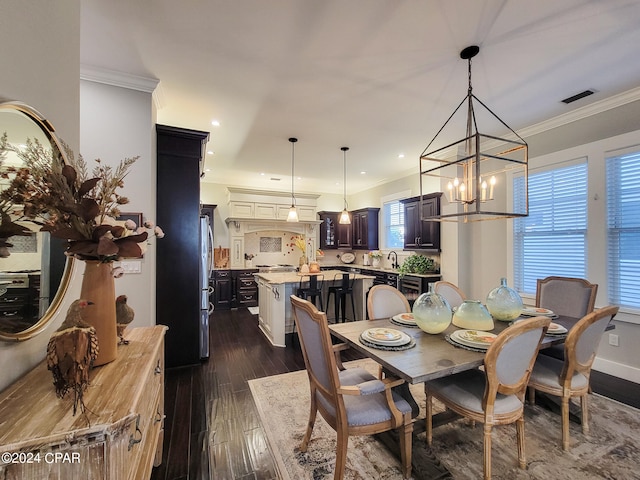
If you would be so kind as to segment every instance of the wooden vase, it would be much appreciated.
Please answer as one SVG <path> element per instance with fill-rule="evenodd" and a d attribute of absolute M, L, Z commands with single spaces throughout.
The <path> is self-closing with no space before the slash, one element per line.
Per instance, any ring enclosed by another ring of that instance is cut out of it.
<path fill-rule="evenodd" d="M 111 263 L 105 263 L 97 261 L 86 261 L 84 274 L 81 289 L 81 298 L 94 303 L 85 308 L 82 314 L 84 321 L 95 328 L 98 340 L 99 352 L 93 366 L 103 365 L 116 359 L 118 341 L 116 325 L 115 290 Z"/>

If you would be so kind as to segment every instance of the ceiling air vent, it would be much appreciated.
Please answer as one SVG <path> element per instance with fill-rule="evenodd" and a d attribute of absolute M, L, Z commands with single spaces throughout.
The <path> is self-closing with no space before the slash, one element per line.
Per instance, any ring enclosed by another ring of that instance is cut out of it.
<path fill-rule="evenodd" d="M 595 93 L 595 90 L 589 89 L 584 91 L 570 97 L 566 98 L 561 101 L 566 104 L 567 104 L 571 103 Z"/>

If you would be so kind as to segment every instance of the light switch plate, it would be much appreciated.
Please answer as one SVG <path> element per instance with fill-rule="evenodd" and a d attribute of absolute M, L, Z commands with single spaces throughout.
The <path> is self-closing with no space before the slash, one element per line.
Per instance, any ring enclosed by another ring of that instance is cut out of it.
<path fill-rule="evenodd" d="M 124 273 L 127 274 L 137 273 L 141 273 L 141 261 L 137 260 L 125 260 L 127 261 L 122 261 L 120 262 L 120 266 L 124 269 Z"/>

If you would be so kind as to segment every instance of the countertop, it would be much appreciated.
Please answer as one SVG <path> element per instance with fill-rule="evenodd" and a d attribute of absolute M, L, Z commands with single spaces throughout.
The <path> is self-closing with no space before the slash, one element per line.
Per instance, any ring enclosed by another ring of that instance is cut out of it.
<path fill-rule="evenodd" d="M 260 278 L 271 284 L 299 283 L 301 276 L 296 272 L 275 272 L 271 273 L 255 273 L 255 276 Z M 324 276 L 323 281 L 333 281 L 334 277 L 346 272 L 339 270 L 325 270 L 320 273 Z M 355 274 L 355 280 L 370 279 L 376 278 L 372 276 L 360 274 Z"/>
<path fill-rule="evenodd" d="M 400 275 L 400 272 L 396 269 L 385 268 L 369 266 L 362 265 L 356 264 L 347 264 L 341 263 L 334 266 L 343 268 L 346 267 L 361 270 L 375 271 L 376 272 L 397 274 Z M 427 278 L 437 278 L 441 277 L 441 274 L 436 272 L 426 273 L 428 274 L 410 273 L 405 275 Z M 321 264 L 322 268 L 330 267 L 335 265 Z"/>

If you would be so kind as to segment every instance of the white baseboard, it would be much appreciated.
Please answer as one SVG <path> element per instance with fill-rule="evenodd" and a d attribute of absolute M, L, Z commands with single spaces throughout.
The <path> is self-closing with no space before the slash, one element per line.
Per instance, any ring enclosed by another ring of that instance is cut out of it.
<path fill-rule="evenodd" d="M 594 370 L 620 378 L 636 383 L 640 383 L 640 368 L 638 368 L 604 359 L 596 357 L 592 367 Z"/>

